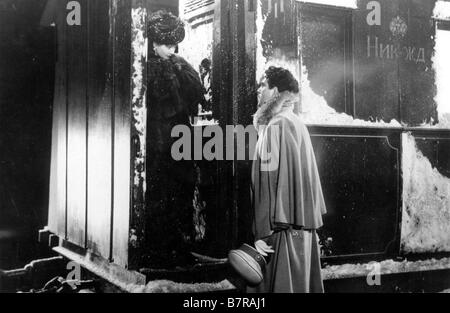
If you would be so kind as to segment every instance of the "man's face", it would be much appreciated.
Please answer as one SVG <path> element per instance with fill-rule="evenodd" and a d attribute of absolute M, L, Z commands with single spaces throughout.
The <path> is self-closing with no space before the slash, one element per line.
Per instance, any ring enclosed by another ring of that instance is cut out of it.
<path fill-rule="evenodd" d="M 261 81 L 259 85 L 259 88 L 257 92 L 258 94 L 258 100 L 259 106 L 263 105 L 265 103 L 270 100 L 273 96 L 276 88 L 270 89 L 266 78 L 265 76 Z"/>

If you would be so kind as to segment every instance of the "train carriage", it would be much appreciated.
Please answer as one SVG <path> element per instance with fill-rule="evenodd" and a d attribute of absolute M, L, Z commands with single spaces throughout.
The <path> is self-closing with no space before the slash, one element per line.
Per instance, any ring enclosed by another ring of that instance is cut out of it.
<path fill-rule="evenodd" d="M 43 25 L 56 24 L 58 39 L 52 145 L 51 179 L 48 227 L 41 233 L 43 237 L 49 236 L 56 251 L 104 276 L 134 283 L 145 283 L 155 273 L 150 269 L 143 269 L 139 262 L 144 243 L 146 172 L 146 123 L 147 108 L 153 105 L 146 100 L 146 58 L 149 53 L 146 26 L 149 13 L 164 8 L 182 16 L 188 25 L 187 37 L 178 50 L 196 69 L 204 58 L 211 61 L 212 116 L 209 120 L 219 125 L 250 125 L 256 108 L 256 87 L 258 79 L 269 64 L 288 67 L 301 82 L 301 106 L 297 109 L 310 128 L 321 174 L 328 210 L 324 227 L 320 232 L 323 260 L 327 264 L 381 260 L 409 255 L 436 256 L 450 254 L 450 175 L 450 127 L 446 122 L 448 105 L 438 98 L 440 71 L 449 70 L 435 64 L 450 49 L 444 45 L 437 51 L 438 39 L 448 32 L 449 19 L 436 13 L 436 1 L 397 0 L 393 1 L 343 1 L 339 7 L 328 1 L 260 0 L 189 0 L 183 1 L 131 0 L 107 0 L 49 1 L 42 20 Z M 250 239 L 250 158 L 246 161 L 213 161 L 204 163 L 202 198 L 206 201 L 200 209 L 206 233 L 199 241 L 199 249 L 216 261 L 225 258 L 228 250 Z M 79 11 L 79 21 L 73 14 Z"/>

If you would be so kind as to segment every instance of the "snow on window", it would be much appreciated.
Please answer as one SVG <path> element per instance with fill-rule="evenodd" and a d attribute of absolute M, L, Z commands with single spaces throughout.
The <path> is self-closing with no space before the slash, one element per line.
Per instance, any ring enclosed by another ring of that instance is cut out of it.
<path fill-rule="evenodd" d="M 446 20 L 450 20 L 450 2 L 444 1 L 437 1 L 433 12 L 433 16 L 435 19 Z"/>
<path fill-rule="evenodd" d="M 389 124 L 383 121 L 368 121 L 357 119 L 345 113 L 338 113 L 334 108 L 330 107 L 324 97 L 317 95 L 311 88 L 306 67 L 302 67 L 301 91 L 302 95 L 301 108 L 301 115 L 305 123 L 311 125 L 340 125 L 362 127 L 388 127 L 397 128 L 402 127 L 400 123 L 393 119 Z"/>
<path fill-rule="evenodd" d="M 335 6 L 340 7 L 352 8 L 356 9 L 357 7 L 357 0 L 298 0 L 296 1 L 302 2 L 319 4 Z"/>
<path fill-rule="evenodd" d="M 210 13 L 209 15 L 187 21 L 185 21 L 186 37 L 183 42 L 179 46 L 179 54 L 184 58 L 201 74 L 200 68 L 203 61 L 207 59 L 212 63 L 213 47 L 213 36 L 214 30 L 213 17 Z M 218 121 L 212 118 L 213 112 L 200 107 L 203 111 L 194 122 L 194 126 L 206 126 L 217 125 Z M 207 93 L 206 98 L 211 97 L 211 93 Z M 205 83 L 204 76 L 201 81 Z M 211 81 L 209 81 L 209 88 L 211 85 Z M 208 90 L 207 85 L 204 89 Z M 209 75 L 209 80 L 212 78 Z"/>
<path fill-rule="evenodd" d="M 450 81 L 450 30 L 443 30 L 438 28 L 436 33 L 435 42 L 436 40 L 435 53 L 433 60 L 436 76 L 437 94 L 435 99 L 437 106 L 439 117 L 439 124 L 435 127 L 446 128 L 450 128 L 450 90 L 447 85 Z"/>
<path fill-rule="evenodd" d="M 403 134 L 403 210 L 401 239 L 402 241 L 402 250 L 407 253 L 419 253 L 450 252 L 450 179 L 444 176 L 435 168 L 433 168 L 430 162 L 418 149 L 414 137 L 410 134 Z"/>
<path fill-rule="evenodd" d="M 258 81 L 264 75 L 264 71 L 270 66 L 279 66 L 290 70 L 301 83 L 301 107 L 302 117 L 305 123 L 309 125 L 346 126 L 383 127 L 399 128 L 402 125 L 394 119 L 389 123 L 382 121 L 366 121 L 357 119 L 345 113 L 339 113 L 328 104 L 324 97 L 316 94 L 311 88 L 307 70 L 304 66 L 300 69 L 300 61 L 295 58 L 291 58 L 287 57 L 281 53 L 275 53 L 271 58 L 266 58 L 263 54 L 263 49 L 261 41 L 263 40 L 263 31 L 267 16 L 263 16 L 262 3 L 261 1 L 258 2 L 257 21 L 257 77 Z M 344 1 L 340 3 L 347 3 L 350 1 Z M 351 1 L 356 6 L 356 1 Z"/>
<path fill-rule="evenodd" d="M 186 23 L 186 37 L 184 41 L 179 45 L 179 54 L 184 58 L 198 71 L 202 60 L 206 58 L 210 60 L 212 59 L 213 41 L 213 25 L 212 21 L 206 23 L 193 28 L 190 24 Z"/>

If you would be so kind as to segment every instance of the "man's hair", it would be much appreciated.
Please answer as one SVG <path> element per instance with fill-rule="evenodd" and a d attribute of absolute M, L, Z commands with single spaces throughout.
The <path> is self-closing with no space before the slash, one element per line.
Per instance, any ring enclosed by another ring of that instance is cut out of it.
<path fill-rule="evenodd" d="M 265 72 L 268 84 L 270 89 L 277 87 L 279 92 L 288 91 L 294 93 L 299 93 L 299 84 L 290 71 L 286 69 L 279 67 L 272 66 Z"/>

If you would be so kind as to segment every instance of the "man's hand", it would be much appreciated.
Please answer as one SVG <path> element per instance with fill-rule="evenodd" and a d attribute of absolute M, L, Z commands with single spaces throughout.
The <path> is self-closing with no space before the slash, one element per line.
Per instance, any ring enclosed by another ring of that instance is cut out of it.
<path fill-rule="evenodd" d="M 266 257 L 268 256 L 268 253 L 273 253 L 275 252 L 271 246 L 268 246 L 266 242 L 262 240 L 258 240 L 260 241 L 255 242 L 255 247 L 260 254 Z"/>

